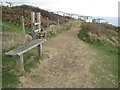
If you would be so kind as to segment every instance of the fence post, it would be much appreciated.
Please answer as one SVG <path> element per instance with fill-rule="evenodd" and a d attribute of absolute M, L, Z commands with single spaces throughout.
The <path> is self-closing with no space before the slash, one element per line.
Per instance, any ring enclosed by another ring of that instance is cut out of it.
<path fill-rule="evenodd" d="M 49 26 L 49 18 L 47 16 L 47 29 Z"/>
<path fill-rule="evenodd" d="M 25 33 L 25 29 L 24 20 L 24 16 L 22 16 L 22 31 L 24 35 Z"/>
<path fill-rule="evenodd" d="M 58 17 L 58 26 L 60 24 L 59 19 Z"/>
<path fill-rule="evenodd" d="M 41 32 L 41 19 L 40 21 L 41 17 L 41 13 L 39 11 L 37 14 L 37 22 L 40 23 L 39 25 L 38 23 L 38 27 L 40 33 Z"/>
<path fill-rule="evenodd" d="M 33 12 L 31 12 L 31 24 L 32 36 L 34 40 L 36 36 L 36 35 L 34 31 L 35 31 L 35 24 L 34 26 L 35 20 L 35 13 Z"/>
<path fill-rule="evenodd" d="M 39 11 L 37 14 L 37 23 L 39 23 L 38 26 L 39 31 L 37 32 L 41 32 L 41 19 L 40 21 L 41 17 L 41 13 Z M 38 50 L 38 56 L 42 56 L 42 44 L 41 44 L 37 46 Z"/>

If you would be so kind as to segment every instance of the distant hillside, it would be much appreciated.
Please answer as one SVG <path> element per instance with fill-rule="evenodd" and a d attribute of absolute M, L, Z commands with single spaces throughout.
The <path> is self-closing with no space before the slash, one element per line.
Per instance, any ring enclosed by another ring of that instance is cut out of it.
<path fill-rule="evenodd" d="M 117 28 L 117 27 L 110 24 L 106 24 L 102 23 L 104 24 L 91 23 L 86 23 L 89 28 L 90 29 L 92 33 L 94 33 L 98 35 L 106 35 L 110 33 L 116 33 L 114 32 Z"/>
<path fill-rule="evenodd" d="M 117 31 L 116 33 L 117 28 L 118 27 L 107 24 L 102 24 L 92 23 L 88 23 L 84 22 L 83 24 L 82 22 L 81 29 L 78 35 L 81 40 L 89 42 L 97 42 L 105 44 L 110 44 L 114 45 L 119 46 L 118 40 L 119 42 L 118 33 Z"/>
<path fill-rule="evenodd" d="M 3 21 L 5 21 L 12 22 L 16 24 L 21 24 L 21 16 L 23 15 L 25 19 L 25 26 L 30 26 L 30 24 L 31 20 L 30 22 L 31 14 L 32 11 L 37 12 L 41 12 L 42 18 L 41 22 L 42 20 L 42 26 L 45 27 L 47 26 L 47 16 L 49 19 L 49 24 L 57 24 L 58 18 L 60 22 L 60 24 L 64 23 L 68 21 L 68 19 L 62 16 L 55 14 L 54 13 L 43 10 L 37 7 L 30 6 L 26 5 L 23 5 L 21 6 L 8 7 L 4 6 L 2 8 L 2 15 L 3 19 L 2 17 Z"/>

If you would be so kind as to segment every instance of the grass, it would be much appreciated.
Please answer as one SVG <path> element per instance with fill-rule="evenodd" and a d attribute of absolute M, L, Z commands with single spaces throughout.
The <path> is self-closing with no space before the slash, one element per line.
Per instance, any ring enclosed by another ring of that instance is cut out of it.
<path fill-rule="evenodd" d="M 92 65 L 90 70 L 91 72 L 91 74 L 92 72 L 94 76 L 93 81 L 94 81 L 93 84 L 96 85 L 96 89 L 97 87 L 104 88 L 118 88 L 118 48 L 110 45 L 105 45 L 97 43 L 95 43 L 91 42 L 93 43 L 88 43 L 92 48 L 97 50 L 99 54 L 100 55 L 96 56 L 96 60 L 93 65 Z"/>
<path fill-rule="evenodd" d="M 22 75 L 26 75 L 27 73 L 31 71 L 32 68 L 37 66 L 38 63 L 40 63 L 41 58 L 37 56 L 37 49 L 35 48 L 24 54 L 24 58 L 25 72 L 21 75 L 17 72 L 16 71 L 15 69 L 16 65 L 16 58 L 14 57 L 8 57 L 3 54 L 6 52 L 12 50 L 17 47 L 20 46 L 18 45 L 23 43 L 19 42 L 17 43 L 19 44 L 16 44 L 10 48 L 3 50 L 2 51 L 2 87 L 5 88 L 15 88 L 20 84 L 19 77 L 23 76 Z M 5 32 L 19 32 L 17 33 L 21 32 L 22 29 L 20 25 L 16 25 L 12 23 L 8 22 L 3 22 L 2 27 L 3 34 Z M 28 27 L 26 30 L 27 34 L 28 32 L 29 34 L 30 30 Z M 6 38 L 8 37 L 4 37 L 3 40 L 3 41 L 8 42 L 4 40 L 8 39 Z M 9 40 L 11 37 L 8 38 Z"/>
<path fill-rule="evenodd" d="M 22 26 L 20 25 L 16 25 L 13 23 L 3 21 L 2 24 L 2 32 L 22 32 Z M 31 31 L 30 28 L 26 27 L 25 28 L 26 33 L 29 33 Z"/>
<path fill-rule="evenodd" d="M 25 65 L 25 70 L 26 72 L 30 72 L 32 67 L 33 68 L 34 68 L 39 64 L 42 57 L 39 57 L 37 53 L 37 48 L 35 48 L 30 51 L 28 52 L 30 53 L 25 53 L 25 55 L 24 55 L 26 60 L 24 61 Z M 31 56 L 32 56 L 32 57 L 31 58 Z"/>
<path fill-rule="evenodd" d="M 33 49 L 28 52 L 24 54 L 24 61 L 25 71 L 21 76 L 18 72 L 17 73 L 15 69 L 16 65 L 16 58 L 12 57 L 7 57 L 4 55 L 2 57 L 2 62 L 3 66 L 2 71 L 2 76 L 3 88 L 15 88 L 19 85 L 17 84 L 20 84 L 19 77 L 26 74 L 31 71 L 32 68 L 36 67 L 39 62 L 40 64 L 40 60 L 41 60 L 37 55 L 37 49 L 35 48 Z M 7 52 L 5 51 L 3 51 L 3 53 Z M 10 48 L 8 51 L 11 50 Z"/>
<path fill-rule="evenodd" d="M 14 70 L 15 63 L 15 59 L 13 58 L 3 56 L 2 59 L 2 65 L 3 63 L 2 72 L 2 87 L 5 88 L 14 88 L 21 82 L 17 79 L 20 77 L 10 72 L 12 70 Z M 11 82 L 12 82 L 12 83 L 11 84 Z"/>
<path fill-rule="evenodd" d="M 72 28 L 76 26 L 77 22 L 72 22 L 59 26 L 55 26 L 54 29 L 56 32 L 52 31 L 47 34 L 47 37 L 50 38 L 56 37 L 58 35 L 66 31 L 71 29 Z"/>
<path fill-rule="evenodd" d="M 116 46 L 114 46 L 108 43 L 107 42 L 105 39 L 100 38 L 99 40 L 93 41 L 90 40 L 88 34 L 88 32 L 92 31 L 91 30 L 83 24 L 82 23 L 81 29 L 78 35 L 79 38 L 84 41 L 88 44 L 89 44 L 91 48 L 96 50 L 97 54 L 95 57 L 95 63 L 94 61 L 93 65 L 91 65 L 90 71 L 93 75 L 95 77 L 93 77 L 91 82 L 94 86 L 95 85 L 96 88 L 118 88 L 118 53 L 119 55 L 118 51 L 118 47 Z M 111 37 L 114 36 L 115 36 L 115 34 L 114 34 L 110 32 L 110 33 L 107 34 Z M 95 39 L 97 38 L 92 38 Z M 117 33 L 116 35 L 117 36 Z"/>

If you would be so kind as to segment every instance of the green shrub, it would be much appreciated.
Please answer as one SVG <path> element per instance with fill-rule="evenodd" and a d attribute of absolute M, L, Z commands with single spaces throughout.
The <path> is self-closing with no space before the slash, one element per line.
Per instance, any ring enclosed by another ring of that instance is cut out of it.
<path fill-rule="evenodd" d="M 89 41 L 89 34 L 88 34 L 90 31 L 87 25 L 83 23 L 82 25 L 81 23 L 81 29 L 78 35 L 79 38 L 84 41 Z"/>

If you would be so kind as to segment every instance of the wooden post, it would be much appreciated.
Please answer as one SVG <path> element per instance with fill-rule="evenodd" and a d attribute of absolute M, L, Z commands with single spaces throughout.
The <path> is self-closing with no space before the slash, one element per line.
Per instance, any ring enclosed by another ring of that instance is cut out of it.
<path fill-rule="evenodd" d="M 42 44 L 41 44 L 39 45 L 38 45 L 37 49 L 38 47 L 38 56 L 42 56 Z"/>
<path fill-rule="evenodd" d="M 49 18 L 47 16 L 47 29 L 49 26 Z"/>
<path fill-rule="evenodd" d="M 35 31 L 35 24 L 34 26 L 35 20 L 35 13 L 33 12 L 31 12 L 31 24 L 32 36 L 34 40 L 36 37 L 36 35 L 34 31 Z"/>
<path fill-rule="evenodd" d="M 58 26 L 60 24 L 59 19 L 58 17 Z"/>
<path fill-rule="evenodd" d="M 37 22 L 40 23 L 39 25 L 38 23 L 38 27 L 40 33 L 41 32 L 41 20 L 40 22 L 41 15 L 39 11 L 37 14 Z"/>
<path fill-rule="evenodd" d="M 24 21 L 24 16 L 22 16 L 22 30 L 23 34 L 25 34 L 25 30 Z"/>
<path fill-rule="evenodd" d="M 21 74 L 24 70 L 24 63 L 23 58 L 23 54 L 19 55 L 21 56 L 16 56 L 17 60 L 16 58 L 16 66 L 17 72 L 18 70 Z"/>

